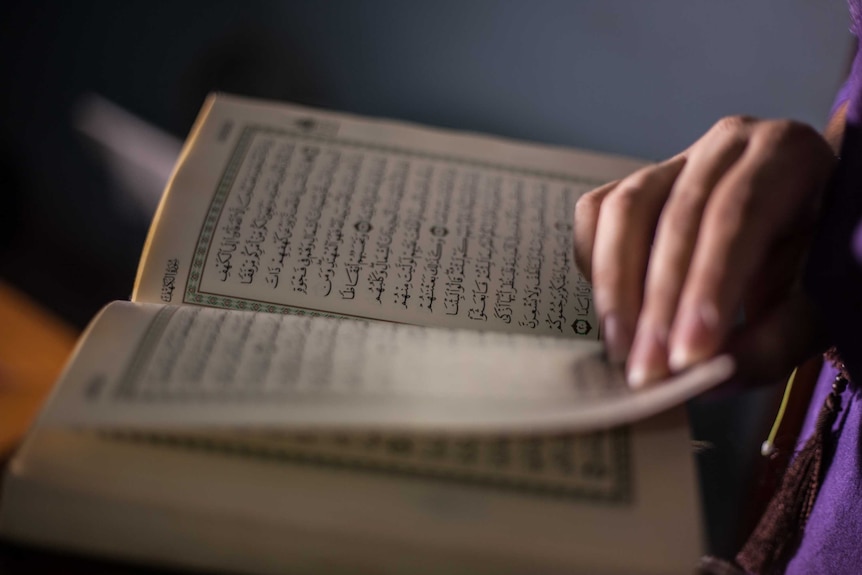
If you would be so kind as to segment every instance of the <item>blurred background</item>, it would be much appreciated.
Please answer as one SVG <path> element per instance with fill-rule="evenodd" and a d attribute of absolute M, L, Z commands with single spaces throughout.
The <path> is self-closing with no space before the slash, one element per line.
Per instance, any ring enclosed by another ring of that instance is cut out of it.
<path fill-rule="evenodd" d="M 441 0 L 414 2 L 399 0 L 259 1 L 5 1 L 0 29 L 0 194 L 0 280 L 18 288 L 76 328 L 82 327 L 105 302 L 129 297 L 146 229 L 171 166 L 206 94 L 214 89 L 323 107 L 652 159 L 661 159 L 685 147 L 722 115 L 741 113 L 801 119 L 822 128 L 851 52 L 849 21 L 843 0 L 759 0 L 685 1 Z M 711 430 L 730 413 L 736 426 L 712 440 L 719 448 L 704 457 L 703 474 L 748 460 L 760 443 L 740 440 L 751 432 L 747 412 L 736 405 L 708 409 L 695 422 Z M 720 503 L 737 492 L 739 482 L 721 481 L 712 486 L 713 525 L 731 524 L 738 519 Z"/>
<path fill-rule="evenodd" d="M 208 91 L 221 90 L 518 138 L 657 159 L 679 151 L 721 116 L 734 113 L 798 118 L 822 127 L 848 57 L 851 36 L 843 0 L 606 1 L 500 0 L 409 2 L 398 0 L 258 1 L 5 1 L 0 40 L 0 156 L 4 204 L 0 234 L 0 275 L 80 327 L 107 301 L 129 296 L 140 249 L 164 178 Z"/>

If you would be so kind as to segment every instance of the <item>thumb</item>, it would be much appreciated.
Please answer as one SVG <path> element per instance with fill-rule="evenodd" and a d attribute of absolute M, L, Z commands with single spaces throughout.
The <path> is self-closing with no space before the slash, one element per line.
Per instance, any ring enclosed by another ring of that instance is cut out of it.
<path fill-rule="evenodd" d="M 743 326 L 732 335 L 727 350 L 737 361 L 737 380 L 748 385 L 768 384 L 786 378 L 792 370 L 813 355 L 826 349 L 826 337 L 823 324 L 812 301 L 799 289 L 792 292 L 774 308 L 760 317 L 755 323 Z"/>

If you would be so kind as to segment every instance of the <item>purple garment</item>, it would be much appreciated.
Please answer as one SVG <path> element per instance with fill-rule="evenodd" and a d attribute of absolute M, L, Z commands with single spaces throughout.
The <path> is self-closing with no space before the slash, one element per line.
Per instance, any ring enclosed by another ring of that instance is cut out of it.
<path fill-rule="evenodd" d="M 862 325 L 862 231 L 859 226 L 862 221 L 862 51 L 857 51 L 848 79 L 842 92 L 847 104 L 846 122 L 839 163 L 831 187 L 824 200 L 821 227 L 813 244 L 806 276 L 806 287 L 824 313 L 833 342 L 837 347 L 854 380 L 862 382 L 862 347 L 856 326 Z M 851 0 L 851 5 L 862 6 L 862 0 Z"/>
<path fill-rule="evenodd" d="M 806 286 L 827 317 L 829 333 L 848 369 L 853 380 L 842 395 L 842 409 L 833 428 L 833 452 L 826 454 L 828 466 L 800 545 L 786 572 L 791 575 L 825 573 L 838 575 L 862 573 L 862 386 L 862 333 L 858 330 L 862 322 L 862 51 L 857 51 L 848 80 L 838 97 L 847 102 L 847 117 L 839 164 L 829 193 L 825 199 L 822 226 L 814 243 L 806 276 Z M 801 435 L 802 442 L 811 435 L 817 415 L 838 372 L 828 364 L 821 373 Z M 862 0 L 848 0 L 856 37 L 862 32 Z"/>
<path fill-rule="evenodd" d="M 862 419 L 862 405 L 859 386 L 851 386 L 842 394 L 842 409 L 833 428 L 838 437 L 834 452 L 827 454 L 827 470 L 804 534 L 801 544 L 786 571 L 787 575 L 832 574 L 837 575 L 862 573 L 862 484 L 862 455 L 860 451 L 860 423 Z M 831 384 L 838 371 L 828 365 L 821 373 L 805 423 L 806 437 L 811 434 L 819 409 L 831 389 Z"/>

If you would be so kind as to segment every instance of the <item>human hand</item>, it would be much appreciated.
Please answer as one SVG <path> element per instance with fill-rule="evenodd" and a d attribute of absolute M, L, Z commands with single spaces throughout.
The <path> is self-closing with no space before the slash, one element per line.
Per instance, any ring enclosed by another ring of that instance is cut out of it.
<path fill-rule="evenodd" d="M 612 361 L 627 361 L 627 377 L 633 388 L 645 385 L 726 350 L 735 355 L 742 377 L 761 379 L 781 376 L 823 344 L 816 311 L 801 289 L 799 278 L 806 250 L 817 223 L 821 197 L 837 161 L 827 143 L 813 128 L 794 122 L 728 116 L 720 121 L 687 150 L 665 161 L 644 168 L 623 179 L 598 188 L 581 197 L 575 208 L 575 259 L 582 272 L 592 281 L 594 300 L 601 322 L 608 354 Z M 745 322 L 737 321 L 743 309 Z"/>

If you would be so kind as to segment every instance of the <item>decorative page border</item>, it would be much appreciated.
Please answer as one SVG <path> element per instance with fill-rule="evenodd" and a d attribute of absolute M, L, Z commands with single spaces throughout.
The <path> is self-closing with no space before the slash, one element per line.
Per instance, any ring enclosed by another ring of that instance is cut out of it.
<path fill-rule="evenodd" d="M 609 488 L 567 487 L 536 479 L 515 479 L 504 474 L 480 473 L 472 470 L 430 469 L 408 463 L 384 462 L 347 455 L 319 454 L 246 445 L 174 435 L 163 435 L 120 433 L 102 434 L 109 439 L 200 451 L 226 456 L 250 458 L 280 463 L 321 467 L 342 471 L 372 473 L 416 479 L 437 480 L 479 487 L 499 489 L 537 496 L 552 497 L 606 504 L 629 504 L 632 500 L 631 433 L 628 427 L 608 431 L 611 453 L 611 464 L 608 470 L 612 477 Z M 226 202 L 254 137 L 260 134 L 268 134 L 383 153 L 470 166 L 532 177 L 537 177 L 591 186 L 601 185 L 602 181 L 581 177 L 441 154 L 436 154 L 399 147 L 378 145 L 365 142 L 257 125 L 244 126 L 217 186 L 199 234 L 183 297 L 183 303 L 226 309 L 329 317 L 333 314 L 290 306 L 274 302 L 236 297 L 201 291 L 200 282 L 209 253 L 212 238 Z M 152 350 L 141 349 L 122 382 L 131 384 L 135 368 Z M 145 339 L 162 330 L 168 318 L 158 317 Z M 122 383 L 117 392 L 125 388 Z"/>
<path fill-rule="evenodd" d="M 162 434 L 143 432 L 100 432 L 100 436 L 110 439 L 150 444 L 154 446 L 202 451 L 215 455 L 250 458 L 279 463 L 322 467 L 338 470 L 392 475 L 409 478 L 446 481 L 481 487 L 486 487 L 537 495 L 608 504 L 629 504 L 632 500 L 632 484 L 631 429 L 626 427 L 597 432 L 605 434 L 609 443 L 610 456 L 607 471 L 610 485 L 606 487 L 566 486 L 552 480 L 546 480 L 539 474 L 534 478 L 514 477 L 485 466 L 473 468 L 464 463 L 464 469 L 452 469 L 451 464 L 434 468 L 434 462 L 420 459 L 417 464 L 406 456 L 403 461 L 382 461 L 375 458 L 373 453 L 366 457 L 356 453 L 340 454 L 325 450 L 314 452 L 313 448 L 295 449 L 288 447 L 255 445 L 253 431 L 245 443 L 239 433 L 235 440 L 168 433 Z M 133 399 L 158 402 L 164 396 L 138 391 L 134 387 L 170 320 L 178 310 L 178 306 L 164 306 L 152 320 L 133 357 L 114 391 L 114 397 L 121 401 Z M 469 435 L 455 435 L 448 439 L 453 442 L 471 439 Z M 180 397 L 172 396 L 174 400 L 207 400 L 199 396 Z M 518 438 L 514 436 L 500 435 L 499 439 Z M 539 440 L 554 436 L 532 436 Z"/>
<path fill-rule="evenodd" d="M 478 488 L 487 488 L 533 496 L 607 505 L 629 505 L 633 500 L 631 442 L 631 430 L 627 426 L 602 432 L 608 436 L 611 454 L 610 466 L 607 471 L 611 478 L 609 486 L 566 486 L 552 480 L 544 480 L 539 474 L 534 478 L 508 476 L 502 472 L 496 474 L 487 468 L 458 470 L 449 468 L 413 465 L 410 461 L 381 461 L 350 454 L 317 453 L 286 448 L 265 447 L 242 443 L 239 436 L 235 442 L 180 435 L 130 432 L 106 432 L 98 434 L 101 438 L 112 441 L 120 441 L 162 448 L 188 450 L 215 456 L 245 458 L 277 464 L 309 466 L 328 469 L 334 472 L 363 473 L 396 477 L 406 479 L 440 481 Z"/>
<path fill-rule="evenodd" d="M 209 254 L 212 238 L 230 192 L 254 137 L 259 134 L 268 134 L 291 137 L 303 140 L 401 156 L 482 168 L 530 177 L 538 177 L 594 187 L 600 185 L 603 181 L 547 171 L 516 167 L 495 162 L 475 160 L 443 154 L 437 154 L 394 146 L 387 146 L 347 139 L 258 125 L 249 125 L 244 127 L 217 186 L 199 234 L 192 263 L 183 296 L 183 303 L 227 309 L 316 316 L 334 316 L 328 312 L 295 307 L 271 301 L 244 298 L 209 292 L 200 289 L 200 283 Z"/>

